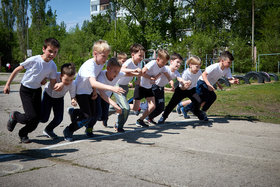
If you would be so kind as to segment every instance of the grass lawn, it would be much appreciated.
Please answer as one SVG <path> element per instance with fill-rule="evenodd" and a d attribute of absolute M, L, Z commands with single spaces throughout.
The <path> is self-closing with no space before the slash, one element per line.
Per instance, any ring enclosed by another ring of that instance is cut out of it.
<path fill-rule="evenodd" d="M 248 85 L 246 84 L 237 85 L 233 85 L 230 87 L 224 87 L 226 91 L 216 91 L 217 99 L 211 107 L 208 112 L 207 112 L 209 116 L 220 116 L 228 118 L 237 118 L 267 122 L 280 124 L 280 81 L 276 82 L 272 81 L 271 83 L 259 84 L 256 83 Z M 165 93 L 165 98 L 166 106 L 171 98 L 173 93 Z M 133 89 L 131 89 L 128 94 L 128 98 L 131 98 L 133 95 Z"/>

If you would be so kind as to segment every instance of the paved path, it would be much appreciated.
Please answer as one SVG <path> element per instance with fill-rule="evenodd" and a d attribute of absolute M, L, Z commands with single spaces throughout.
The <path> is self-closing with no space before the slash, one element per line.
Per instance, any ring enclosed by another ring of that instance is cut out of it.
<path fill-rule="evenodd" d="M 21 145 L 17 134 L 22 125 L 18 124 L 12 133 L 6 130 L 6 123 L 9 111 L 16 110 L 23 111 L 18 91 L 19 85 L 12 85 L 12 91 L 10 95 L 5 95 L 0 91 L 0 122 L 1 127 L 0 138 L 0 186 L 114 186 L 280 186 L 280 125 L 237 119 L 214 118 L 210 116 L 211 122 L 206 123 L 200 122 L 194 117 L 187 120 L 175 113 L 170 114 L 166 124 L 159 126 L 152 126 L 148 129 L 142 129 L 135 126 L 137 116 L 131 115 L 125 127 L 126 133 L 122 134 L 115 133 L 112 127 L 117 115 L 110 116 L 108 128 L 104 128 L 100 121 L 96 124 L 93 138 L 87 139 L 82 128 L 73 135 L 76 141 L 68 143 L 63 140 L 62 131 L 69 123 L 69 118 L 65 111 L 63 123 L 54 130 L 61 137 L 57 140 L 50 140 L 41 134 L 46 124 L 40 124 L 36 130 L 29 135 L 34 143 Z M 65 110 L 69 104 L 69 95 L 65 99 Z M 0 90 L 4 89 L 0 86 Z"/>

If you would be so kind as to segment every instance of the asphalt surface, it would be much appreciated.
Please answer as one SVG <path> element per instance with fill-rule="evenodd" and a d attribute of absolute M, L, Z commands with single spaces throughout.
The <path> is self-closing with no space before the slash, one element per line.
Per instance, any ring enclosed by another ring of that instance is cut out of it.
<path fill-rule="evenodd" d="M 61 137 L 57 140 L 51 140 L 41 134 L 46 124 L 40 124 L 36 130 L 28 135 L 33 142 L 29 144 L 19 143 L 18 131 L 24 125 L 18 124 L 13 132 L 8 132 L 6 126 L 9 113 L 14 110 L 23 111 L 19 95 L 19 85 L 11 85 L 12 91 L 8 96 L 3 94 L 3 86 L 0 86 L 0 122 L 1 126 L 0 137 L 0 186 L 127 186 L 280 186 L 280 125 L 265 123 L 243 119 L 230 119 L 210 117 L 210 122 L 200 122 L 193 116 L 189 119 L 185 119 L 173 111 L 164 125 L 156 126 L 152 125 L 147 129 L 136 127 L 135 123 L 139 116 L 131 114 L 124 128 L 126 132 L 122 134 L 114 132 L 113 125 L 116 120 L 116 115 L 111 115 L 106 129 L 100 121 L 94 127 L 94 137 L 89 139 L 85 136 L 84 127 L 74 134 L 75 142 L 64 142 L 62 130 L 69 124 L 70 120 L 66 110 L 70 103 L 69 94 L 65 98 L 65 110 L 63 122 L 55 129 L 55 133 Z M 6 76 L 0 75 L 0 79 Z"/>

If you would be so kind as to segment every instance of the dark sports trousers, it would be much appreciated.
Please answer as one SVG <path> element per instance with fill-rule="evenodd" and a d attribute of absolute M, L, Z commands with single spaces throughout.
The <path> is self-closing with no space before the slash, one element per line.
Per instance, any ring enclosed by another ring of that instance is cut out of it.
<path fill-rule="evenodd" d="M 96 113 L 95 115 L 87 126 L 89 128 L 94 128 L 92 127 L 96 124 L 97 120 L 102 121 L 106 121 L 108 120 L 109 112 L 109 105 L 106 101 L 102 99 L 100 95 L 99 94 L 95 101 L 96 103 Z"/>
<path fill-rule="evenodd" d="M 46 126 L 46 130 L 51 131 L 61 123 L 63 119 L 64 107 L 64 97 L 58 98 L 54 98 L 50 97 L 46 91 L 44 91 L 41 105 L 41 120 L 39 120 L 43 123 L 46 123 L 49 119 L 51 111 L 52 108 L 53 110 L 54 117 L 53 120 Z"/>
<path fill-rule="evenodd" d="M 205 101 L 205 103 L 203 107 L 202 106 L 202 111 L 205 111 L 206 112 L 211 106 L 215 101 L 217 97 L 214 91 L 209 91 L 208 88 L 207 84 L 204 81 L 200 80 L 199 80 L 197 84 L 196 91 L 198 95 L 199 95 L 202 101 Z"/>
<path fill-rule="evenodd" d="M 187 97 L 192 101 L 193 105 L 193 111 L 196 116 L 200 115 L 200 110 L 199 110 L 201 102 L 201 100 L 197 94 L 196 93 L 196 88 L 192 88 L 191 90 L 181 90 L 180 87 L 177 87 L 170 101 L 166 107 L 162 116 L 166 119 L 172 111 L 177 104 L 183 99 Z"/>
<path fill-rule="evenodd" d="M 22 103 L 23 108 L 25 113 L 24 114 L 20 113 L 16 113 L 15 115 L 15 119 L 18 123 L 25 124 L 26 124 L 24 127 L 19 130 L 19 136 L 22 137 L 26 137 L 28 134 L 36 129 L 38 125 L 40 120 L 41 100 L 41 95 L 42 91 L 41 87 L 37 89 L 33 89 L 25 87 L 26 86 L 21 85 L 20 90 L 20 95 Z"/>
<path fill-rule="evenodd" d="M 96 117 L 96 101 L 91 99 L 92 95 L 83 94 L 79 95 L 77 93 L 76 98 L 80 108 L 78 113 L 78 111 L 74 112 L 79 114 L 77 118 L 69 125 L 69 129 L 72 133 L 73 132 L 79 129 L 84 126 L 87 126 L 91 120 L 95 117 Z"/>
<path fill-rule="evenodd" d="M 155 110 L 151 111 L 153 112 L 149 114 L 149 118 L 152 119 L 153 119 L 159 115 L 164 111 L 165 105 L 164 88 L 165 87 L 159 87 L 159 86 L 154 84 L 152 87 L 152 89 L 155 99 L 155 104 L 156 106 Z"/>

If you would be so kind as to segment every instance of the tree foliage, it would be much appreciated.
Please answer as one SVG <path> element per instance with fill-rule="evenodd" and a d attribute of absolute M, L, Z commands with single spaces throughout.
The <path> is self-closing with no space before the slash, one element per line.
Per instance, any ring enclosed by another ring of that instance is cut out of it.
<path fill-rule="evenodd" d="M 255 66 L 252 62 L 251 56 L 252 34 L 252 1 L 236 0 L 188 0 L 180 4 L 175 0 L 117 0 L 111 1 L 114 6 L 107 14 L 94 16 L 88 21 L 84 21 L 81 27 L 77 26 L 67 31 L 65 23 L 57 24 L 55 7 L 48 6 L 49 0 L 1 0 L 0 27 L 0 54 L 2 63 L 10 62 L 18 63 L 26 59 L 26 48 L 32 49 L 33 55 L 41 54 L 44 38 L 55 37 L 61 42 L 61 48 L 58 56 L 55 60 L 58 65 L 68 62 L 74 62 L 78 66 L 92 56 L 92 44 L 99 39 L 107 40 L 112 48 L 112 56 L 119 52 L 125 52 L 129 54 L 129 46 L 134 43 L 141 43 L 147 50 L 151 49 L 166 48 L 170 53 L 178 52 L 185 58 L 192 54 L 200 57 L 204 64 L 213 62 L 222 50 L 226 49 L 234 53 L 235 61 L 235 71 L 242 72 L 254 70 Z M 255 43 L 258 54 L 280 53 L 280 2 L 273 0 L 254 0 L 255 26 Z M 268 56 L 261 59 L 260 71 L 276 71 L 280 56 Z M 115 10 L 125 9 L 129 13 L 123 18 L 116 18 Z M 30 19 L 26 18 L 28 7 L 30 8 Z"/>

